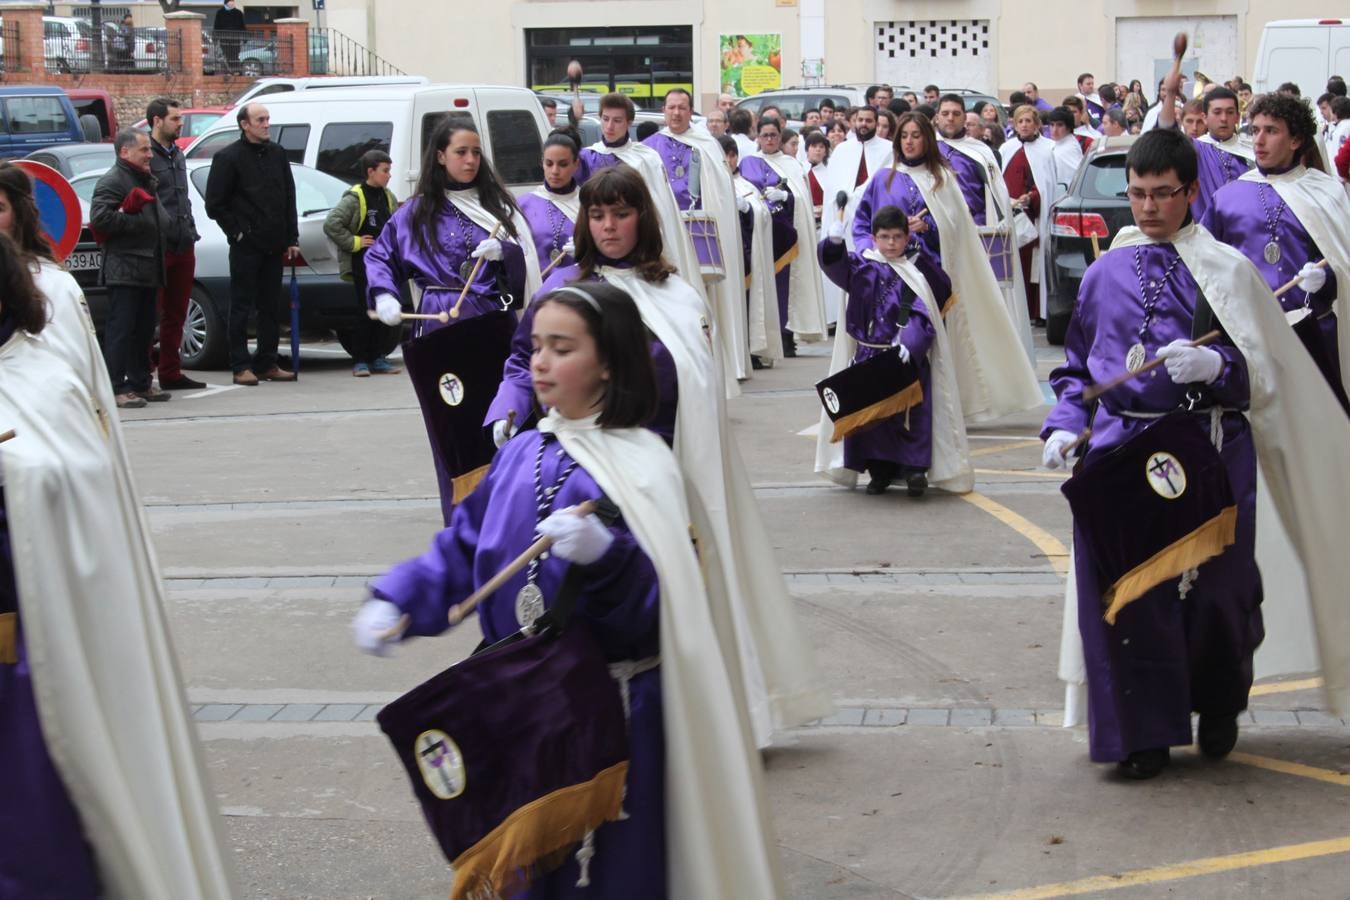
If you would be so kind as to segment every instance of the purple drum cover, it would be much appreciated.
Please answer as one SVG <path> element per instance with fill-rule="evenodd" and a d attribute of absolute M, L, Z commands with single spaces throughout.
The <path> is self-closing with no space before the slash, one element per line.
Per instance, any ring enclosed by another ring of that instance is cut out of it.
<path fill-rule="evenodd" d="M 725 270 L 717 223 L 710 215 L 695 213 L 684 213 L 684 224 L 693 244 L 703 278 L 705 282 L 721 281 L 725 276 Z"/>

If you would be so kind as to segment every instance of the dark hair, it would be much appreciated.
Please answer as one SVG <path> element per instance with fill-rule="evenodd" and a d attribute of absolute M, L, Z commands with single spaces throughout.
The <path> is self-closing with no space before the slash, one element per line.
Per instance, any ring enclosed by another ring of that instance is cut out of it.
<path fill-rule="evenodd" d="M 1116 85 L 1112 82 L 1098 87 L 1097 92 L 1099 98 L 1103 104 L 1110 104 L 1116 102 L 1117 98 Z"/>
<path fill-rule="evenodd" d="M 1244 90 L 1250 93 L 1254 91 L 1252 87 L 1249 83 L 1243 82 L 1239 84 L 1238 90 L 1240 91 Z"/>
<path fill-rule="evenodd" d="M 7 236 L 0 234 L 0 309 L 7 316 L 13 319 L 17 328 L 31 334 L 38 334 L 47 324 L 46 300 L 35 285 L 28 258 Z"/>
<path fill-rule="evenodd" d="M 382 150 L 378 149 L 371 149 L 362 154 L 359 164 L 363 174 L 367 176 L 370 170 L 376 169 L 382 164 L 392 164 L 392 159 L 389 154 Z"/>
<path fill-rule="evenodd" d="M 748 110 L 741 107 L 734 107 L 728 113 L 728 131 L 733 134 L 743 134 L 748 136 L 754 120 L 753 116 Z"/>
<path fill-rule="evenodd" d="M 882 118 L 888 120 L 888 128 L 891 135 L 895 133 L 898 120 L 898 117 L 888 109 L 877 110 L 878 126 Z"/>
<path fill-rule="evenodd" d="M 899 97 L 895 97 L 887 104 L 887 108 L 894 114 L 898 116 L 911 111 L 912 108 L 909 102 Z"/>
<path fill-rule="evenodd" d="M 1012 91 L 1009 96 L 1009 105 L 1014 107 L 1030 103 L 1030 99 L 1027 94 L 1021 91 Z"/>
<path fill-rule="evenodd" d="M 160 97 L 148 102 L 145 115 L 148 126 L 153 129 L 155 118 L 167 118 L 169 108 L 181 108 L 180 102 L 175 99 Z"/>
<path fill-rule="evenodd" d="M 932 92 L 940 92 L 940 87 L 935 84 L 929 84 L 924 86 L 923 90 L 925 94 Z"/>
<path fill-rule="evenodd" d="M 645 426 L 658 411 L 659 392 L 646 326 L 636 305 L 628 293 L 616 286 L 602 282 L 580 282 L 551 292 L 540 299 L 534 307 L 536 313 L 544 304 L 553 303 L 571 310 L 580 316 L 596 345 L 597 357 L 609 374 L 597 422 L 599 426 L 607 428 L 628 428 Z"/>
<path fill-rule="evenodd" d="M 682 95 L 688 99 L 692 109 L 692 96 L 689 91 L 683 88 L 675 87 L 665 93 L 663 100 L 668 100 L 673 95 Z"/>
<path fill-rule="evenodd" d="M 541 106 L 547 109 L 557 109 L 557 102 L 553 98 L 547 97 L 540 97 L 539 100 Z"/>
<path fill-rule="evenodd" d="M 938 102 L 939 110 L 944 103 L 955 103 L 961 106 L 964 113 L 965 110 L 965 104 L 962 97 L 953 93 L 947 93 L 940 96 Z"/>
<path fill-rule="evenodd" d="M 561 127 L 553 130 L 544 142 L 542 150 L 546 150 L 550 147 L 558 146 L 569 150 L 574 160 L 579 157 L 580 138 L 575 129 L 570 127 Z"/>
<path fill-rule="evenodd" d="M 931 122 L 936 114 L 936 106 L 930 103 L 922 103 L 912 111 L 912 114 L 920 115 Z"/>
<path fill-rule="evenodd" d="M 1067 107 L 1061 106 L 1050 110 L 1044 117 L 1044 123 L 1050 125 L 1057 123 L 1062 124 L 1071 131 L 1074 129 L 1074 115 Z"/>
<path fill-rule="evenodd" d="M 894 160 L 890 172 L 887 177 L 886 186 L 889 190 L 901 159 L 901 135 L 906 124 L 914 123 L 918 127 L 925 142 L 924 154 L 919 163 L 932 175 L 936 188 L 943 185 L 944 174 L 951 172 L 950 165 L 940 151 L 936 135 L 930 120 L 917 112 L 910 112 L 899 117 L 893 139 Z"/>
<path fill-rule="evenodd" d="M 1127 128 L 1127 121 L 1123 110 L 1117 107 L 1113 107 L 1104 111 L 1103 116 L 1103 122 L 1108 119 L 1123 128 Z"/>
<path fill-rule="evenodd" d="M 818 107 L 823 113 L 823 109 L 828 106 L 833 111 L 837 108 L 833 101 L 828 98 L 824 98 L 819 103 Z"/>
<path fill-rule="evenodd" d="M 1342 97 L 1347 97 L 1347 85 L 1344 79 L 1338 75 L 1333 75 L 1328 80 L 1326 86 L 1326 92 Z"/>
<path fill-rule="evenodd" d="M 1231 90 L 1225 87 L 1220 86 L 1215 88 L 1203 96 L 1202 101 L 1202 108 L 1207 115 L 1212 102 L 1216 100 L 1225 99 L 1232 100 L 1236 107 L 1238 104 L 1238 99 L 1235 93 Z"/>
<path fill-rule="evenodd" d="M 236 121 L 241 130 L 244 124 L 249 121 L 249 109 L 252 104 L 246 103 L 240 106 L 236 114 Z"/>
<path fill-rule="evenodd" d="M 1077 77 L 1076 84 L 1080 87 L 1084 81 L 1088 79 L 1095 79 L 1091 72 L 1084 72 Z"/>
<path fill-rule="evenodd" d="M 139 143 L 139 139 L 144 133 L 131 126 L 126 126 L 119 129 L 114 138 L 114 149 L 116 154 L 120 156 L 121 151 L 129 147 L 134 147 Z"/>
<path fill-rule="evenodd" d="M 874 118 L 878 118 L 878 110 L 870 106 L 861 106 L 852 111 L 855 115 L 866 113 L 871 114 Z"/>
<path fill-rule="evenodd" d="M 444 163 L 438 161 L 437 155 L 449 147 L 454 134 L 464 131 L 479 134 L 471 119 L 467 115 L 450 114 L 443 116 L 434 129 L 422 154 L 420 175 L 416 189 L 417 204 L 411 216 L 417 242 L 423 251 L 430 255 L 436 252 L 433 241 L 437 221 L 449 203 L 445 196 L 450 183 Z M 488 158 L 484 154 L 474 180 L 480 202 L 493 218 L 502 223 L 503 230 L 512 237 L 518 236 L 512 219 L 518 208 L 513 196 L 499 181 Z"/>
<path fill-rule="evenodd" d="M 48 239 L 41 228 L 40 215 L 36 205 L 32 181 L 27 172 L 4 159 L 0 164 L 0 189 L 10 204 L 13 223 L 11 228 L 13 241 L 19 251 L 32 257 L 39 257 L 55 262 L 55 255 Z"/>
<path fill-rule="evenodd" d="M 1290 94 L 1297 97 L 1301 97 L 1302 93 L 1298 85 L 1292 82 L 1284 82 L 1277 88 L 1276 93 L 1283 93 Z"/>
<path fill-rule="evenodd" d="M 804 135 L 803 140 L 804 144 L 804 148 L 808 149 L 813 146 L 820 145 L 826 146 L 827 160 L 830 146 L 828 139 L 821 131 L 816 130 Z"/>
<path fill-rule="evenodd" d="M 908 219 L 904 212 L 894 205 L 885 205 L 877 210 L 874 214 L 871 221 L 871 233 L 875 234 L 884 229 L 899 229 L 908 234 L 909 230 Z"/>
<path fill-rule="evenodd" d="M 1331 103 L 1332 112 L 1336 117 L 1338 122 L 1350 118 L 1350 97 L 1342 96 L 1337 96 Z"/>
<path fill-rule="evenodd" d="M 1321 155 L 1317 148 L 1316 125 L 1310 110 L 1301 98 L 1277 93 L 1257 96 L 1248 107 L 1248 121 L 1253 123 L 1258 115 L 1264 115 L 1284 122 L 1292 138 L 1301 140 L 1301 145 L 1295 153 L 1295 163 L 1301 163 L 1307 167 L 1322 170 Z"/>
<path fill-rule="evenodd" d="M 739 157 L 739 146 L 733 137 L 728 134 L 725 134 L 715 137 L 720 146 L 725 156 L 734 153 Z"/>
<path fill-rule="evenodd" d="M 1324 103 L 1330 103 L 1337 95 L 1333 94 L 1329 92 L 1325 92 L 1317 98 L 1316 105 L 1320 107 Z"/>
<path fill-rule="evenodd" d="M 880 88 L 880 85 L 874 85 L 869 86 L 865 91 L 864 96 L 865 101 L 870 104 L 871 101 L 874 100 L 876 95 Z"/>
<path fill-rule="evenodd" d="M 639 123 L 636 128 L 636 139 L 640 142 L 660 131 L 660 125 L 652 121 L 644 121 Z"/>
<path fill-rule="evenodd" d="M 1198 159 L 1190 138 L 1177 129 L 1153 129 L 1142 134 L 1129 150 L 1126 161 L 1128 173 L 1139 175 L 1161 175 L 1173 170 L 1184 187 L 1194 183 L 1198 176 Z"/>
<path fill-rule="evenodd" d="M 783 124 L 775 117 L 771 116 L 767 118 L 761 118 L 758 123 L 756 130 L 757 137 L 767 125 L 777 128 L 781 135 L 783 131 Z"/>
<path fill-rule="evenodd" d="M 634 121 L 636 114 L 636 109 L 632 100 L 624 94 L 613 92 L 602 96 L 599 103 L 599 108 L 601 112 L 607 109 L 622 109 L 626 114 L 627 118 L 630 123 Z"/>
<path fill-rule="evenodd" d="M 637 243 L 628 256 L 639 276 L 651 283 L 664 282 L 676 269 L 664 259 L 660 222 L 654 202 L 641 175 L 627 164 L 620 164 L 601 169 L 583 184 L 579 193 L 580 208 L 574 235 L 578 271 L 575 281 L 590 279 L 599 265 L 599 251 L 591 235 L 588 222 L 590 209 L 600 205 L 623 204 L 634 209 L 638 223 Z"/>
<path fill-rule="evenodd" d="M 1086 107 L 1082 99 L 1075 95 L 1071 95 L 1064 98 L 1060 106 L 1065 108 L 1082 111 L 1085 111 Z"/>
<path fill-rule="evenodd" d="M 845 132 L 846 135 L 848 131 L 847 123 L 832 119 L 825 129 L 826 135 L 835 130 L 839 130 Z"/>

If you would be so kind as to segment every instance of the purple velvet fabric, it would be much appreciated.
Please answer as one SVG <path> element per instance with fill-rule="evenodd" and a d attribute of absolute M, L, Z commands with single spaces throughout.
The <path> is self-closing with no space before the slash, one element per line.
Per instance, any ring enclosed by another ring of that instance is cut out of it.
<path fill-rule="evenodd" d="M 798 244 L 798 236 L 794 223 L 794 211 L 795 197 L 785 184 L 780 188 L 788 193 L 788 199 L 781 204 L 770 204 L 772 224 L 772 251 L 775 262 L 775 285 L 781 326 L 786 329 L 789 316 L 791 272 L 791 263 L 778 267 L 777 261 Z M 749 156 L 740 158 L 739 173 L 762 192 L 772 188 L 780 187 L 781 177 L 768 163 L 759 157 Z"/>
<path fill-rule="evenodd" d="M 531 231 L 541 272 L 551 264 L 553 251 L 559 251 L 573 236 L 575 226 L 558 207 L 541 196 L 531 193 L 518 198 L 523 215 Z M 561 268 L 572 265 L 574 261 L 571 256 L 565 256 L 555 268 Z"/>
<path fill-rule="evenodd" d="M 1238 507 L 1236 544 L 1203 566 L 1187 598 L 1179 599 L 1176 580 L 1160 585 L 1123 609 L 1112 627 L 1103 620 L 1102 585 L 1085 536 L 1075 528 L 1075 573 L 1079 602 L 1079 624 L 1087 664 L 1090 756 L 1100 762 L 1124 760 L 1133 751 L 1192 743 L 1190 713 L 1230 715 L 1245 709 L 1252 678 L 1252 655 L 1263 636 L 1260 575 L 1255 562 L 1255 452 L 1246 416 L 1236 412 L 1223 415 L 1223 459 Z M 1042 438 L 1057 429 L 1079 432 L 1091 422 L 1093 432 L 1085 463 L 1137 436 L 1153 419 L 1132 417 L 1122 413 L 1158 414 L 1177 409 L 1184 401 L 1188 386 L 1172 383 L 1162 366 L 1105 394 L 1091 419 L 1080 394 L 1087 385 L 1106 381 L 1122 372 L 1144 315 L 1133 257 L 1138 248 L 1146 282 L 1158 282 L 1177 255 L 1171 244 L 1122 249 L 1104 256 L 1087 269 L 1065 340 L 1066 362 L 1050 374 L 1058 401 L 1045 421 Z M 1144 342 L 1150 359 L 1158 348 L 1174 340 L 1191 338 L 1197 285 L 1183 262 L 1178 262 L 1158 302 Z M 1246 409 L 1249 397 L 1246 361 L 1233 345 L 1215 344 L 1225 363 L 1217 382 L 1204 388 L 1201 404 Z M 1130 497 L 1102 497 L 1102 501 L 1128 510 Z M 1209 431 L 1208 413 L 1194 416 L 1195 427 Z"/>
<path fill-rule="evenodd" d="M 397 565 L 373 582 L 373 594 L 394 603 L 412 618 L 408 635 L 431 636 L 446 631 L 448 607 L 464 598 L 523 551 L 537 537 L 533 469 L 542 434 L 528 430 L 504 445 L 479 488 L 456 508 L 450 526 L 436 535 L 426 553 Z M 576 860 L 537 882 L 524 896 L 532 898 L 588 897 L 593 898 L 665 897 L 664 748 L 659 667 L 631 680 L 630 764 L 625 805 L 629 820 L 603 825 L 595 834 L 596 854 L 590 866 L 591 887 L 575 888 L 578 872 Z M 587 624 L 609 660 L 643 659 L 659 653 L 659 584 L 653 565 L 622 520 L 611 527 L 615 542 L 600 560 L 580 568 L 584 576 L 573 615 Z M 495 642 L 518 630 L 514 597 L 527 581 L 523 570 L 478 606 L 478 621 L 486 641 Z M 580 467 L 565 482 L 551 506 L 555 511 L 600 496 L 600 488 Z M 552 554 L 540 563 L 537 583 L 550 607 L 569 564 Z M 553 440 L 544 455 L 541 481 L 552 486 L 568 460 Z"/>
<path fill-rule="evenodd" d="M 617 154 L 600 152 L 589 147 L 581 149 L 579 156 L 580 164 L 576 176 L 577 184 L 583 184 L 594 174 L 601 169 L 620 164 L 623 162 Z M 626 141 L 613 146 L 620 147 L 628 142 Z"/>
<path fill-rule="evenodd" d="M 1191 204 L 1192 214 L 1196 221 L 1202 221 L 1212 201 L 1213 196 L 1219 189 L 1236 180 L 1249 169 L 1251 164 L 1244 158 L 1230 153 L 1205 141 L 1192 138 L 1192 144 L 1197 154 L 1199 191 L 1196 198 Z"/>
<path fill-rule="evenodd" d="M 874 247 L 871 231 L 872 218 L 877 211 L 888 205 L 894 205 L 908 216 L 913 216 L 928 206 L 918 186 L 908 174 L 885 167 L 872 176 L 859 201 L 852 225 L 852 233 L 855 249 L 860 251 Z M 928 227 L 924 232 L 911 234 L 910 246 L 921 246 L 938 266 L 942 265 L 940 237 L 936 223 L 931 213 L 926 213 L 923 218 Z"/>
<path fill-rule="evenodd" d="M 688 145 L 662 134 L 658 133 L 649 137 L 642 143 L 659 153 L 678 206 L 682 210 L 690 209 L 692 200 L 689 188 L 689 180 L 692 169 L 691 160 L 698 152 Z"/>
<path fill-rule="evenodd" d="M 976 225 L 981 226 L 986 225 L 985 173 L 981 166 L 968 156 L 945 142 L 938 142 L 939 150 L 951 165 L 956 175 L 960 188 Z"/>

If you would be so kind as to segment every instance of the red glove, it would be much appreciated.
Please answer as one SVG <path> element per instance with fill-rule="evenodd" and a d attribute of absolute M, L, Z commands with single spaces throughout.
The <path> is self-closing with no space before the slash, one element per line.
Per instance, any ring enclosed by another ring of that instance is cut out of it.
<path fill-rule="evenodd" d="M 120 207 L 120 211 L 129 214 L 136 214 L 140 212 L 146 204 L 154 201 L 154 196 L 144 189 L 137 186 L 127 195 Z"/>

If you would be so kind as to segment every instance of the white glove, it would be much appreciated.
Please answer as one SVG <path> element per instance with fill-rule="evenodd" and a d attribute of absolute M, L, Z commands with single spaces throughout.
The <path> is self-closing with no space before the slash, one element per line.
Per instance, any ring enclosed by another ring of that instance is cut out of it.
<path fill-rule="evenodd" d="M 502 244 L 497 238 L 487 238 L 480 242 L 471 254 L 471 258 L 482 258 L 489 261 L 498 261 L 502 259 Z"/>
<path fill-rule="evenodd" d="M 554 512 L 539 524 L 537 532 L 554 540 L 551 552 L 562 559 L 582 565 L 588 565 L 598 560 L 608 551 L 614 540 L 612 532 L 593 514 L 582 517 L 575 515 L 572 507 Z"/>
<path fill-rule="evenodd" d="M 576 257 L 576 248 L 573 239 L 569 238 L 560 248 L 562 253 L 567 256 Z"/>
<path fill-rule="evenodd" d="M 891 345 L 897 349 L 899 358 L 902 363 L 910 362 L 911 354 L 907 346 L 902 343 L 898 334 L 896 338 Z"/>
<path fill-rule="evenodd" d="M 391 294 L 387 293 L 382 293 L 376 296 L 376 313 L 379 320 L 384 324 L 390 326 L 399 326 L 402 322 L 402 311 L 399 299 Z"/>
<path fill-rule="evenodd" d="M 1316 293 L 1326 285 L 1327 276 L 1325 267 L 1320 267 L 1309 261 L 1298 272 L 1298 285 L 1300 289 L 1309 294 Z"/>
<path fill-rule="evenodd" d="M 515 425 L 508 426 L 508 420 L 504 419 L 495 420 L 492 426 L 492 434 L 494 443 L 497 448 L 502 447 L 505 443 L 519 432 L 519 427 Z"/>
<path fill-rule="evenodd" d="M 356 646 L 363 652 L 377 656 L 387 655 L 389 642 L 398 640 L 396 638 L 386 638 L 382 636 L 398 624 L 402 616 L 400 609 L 394 603 L 381 599 L 369 599 L 363 604 L 352 622 L 352 629 Z"/>
<path fill-rule="evenodd" d="M 737 196 L 736 201 L 738 212 L 743 214 L 749 212 L 752 207 L 748 198 L 744 196 Z"/>
<path fill-rule="evenodd" d="M 837 219 L 830 222 L 826 229 L 826 237 L 831 243 L 838 244 L 843 243 L 845 234 L 845 225 L 843 221 Z"/>
<path fill-rule="evenodd" d="M 767 201 L 774 203 L 782 203 L 787 201 L 790 195 L 784 190 L 776 188 L 769 188 L 763 193 Z"/>
<path fill-rule="evenodd" d="M 1220 376 L 1224 363 L 1223 357 L 1216 351 L 1207 347 L 1188 347 L 1189 341 L 1179 339 L 1159 349 L 1156 356 L 1165 360 L 1166 369 L 1171 380 L 1176 384 L 1212 383 Z"/>
<path fill-rule="evenodd" d="M 1056 469 L 1065 464 L 1065 450 L 1078 439 L 1078 434 L 1065 430 L 1055 430 L 1047 439 L 1043 447 L 1042 462 L 1043 467 L 1050 470 Z"/>

